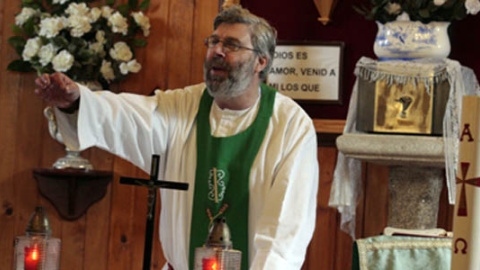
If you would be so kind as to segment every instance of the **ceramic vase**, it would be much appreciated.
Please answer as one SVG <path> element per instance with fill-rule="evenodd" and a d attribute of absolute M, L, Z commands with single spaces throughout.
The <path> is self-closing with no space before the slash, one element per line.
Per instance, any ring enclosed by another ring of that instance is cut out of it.
<path fill-rule="evenodd" d="M 447 30 L 450 22 L 433 22 L 426 24 L 416 21 L 396 21 L 384 24 L 377 22 L 378 30 L 374 45 L 374 54 L 381 60 L 405 59 L 406 60 L 420 58 L 436 58 L 440 59 L 447 58 L 450 52 L 450 43 Z"/>
<path fill-rule="evenodd" d="M 66 156 L 62 157 L 55 161 L 52 167 L 58 169 L 72 169 L 93 170 L 93 167 L 91 163 L 80 155 L 81 151 L 73 150 L 66 147 Z M 44 109 L 44 116 L 48 119 L 49 132 L 52 138 L 64 145 L 64 142 L 60 132 L 58 129 L 54 111 L 52 107 L 49 106 Z M 102 86 L 98 82 L 94 81 L 89 81 L 87 82 L 82 82 L 82 84 L 86 86 L 92 90 L 101 90 Z"/>

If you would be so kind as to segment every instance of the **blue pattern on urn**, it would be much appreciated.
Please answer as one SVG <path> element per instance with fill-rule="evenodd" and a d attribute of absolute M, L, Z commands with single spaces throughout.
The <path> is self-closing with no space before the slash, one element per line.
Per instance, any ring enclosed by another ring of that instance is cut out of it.
<path fill-rule="evenodd" d="M 433 58 L 446 58 L 450 51 L 450 44 L 448 39 L 447 28 L 450 23 L 442 22 L 436 22 L 425 24 L 420 22 L 402 21 L 397 21 L 384 24 L 377 22 L 378 30 L 374 46 L 375 53 L 381 60 L 385 58 L 391 59 L 402 58 L 410 59 L 430 57 Z"/>

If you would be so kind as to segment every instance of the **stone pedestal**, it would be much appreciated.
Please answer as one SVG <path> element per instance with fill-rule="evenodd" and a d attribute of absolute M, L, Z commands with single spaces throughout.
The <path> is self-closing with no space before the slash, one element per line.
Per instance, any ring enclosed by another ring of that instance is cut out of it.
<path fill-rule="evenodd" d="M 442 137 L 403 135 L 357 134 L 344 134 L 337 139 L 337 148 L 348 157 L 390 166 L 389 184 L 390 194 L 388 226 L 407 229 L 427 229 L 436 228 L 440 195 L 443 187 L 444 177 L 444 146 Z"/>
<path fill-rule="evenodd" d="M 444 176 L 443 170 L 436 168 L 420 167 L 390 166 L 389 189 L 390 198 L 389 205 L 388 226 L 407 229 L 427 229 L 436 228 L 437 222 L 440 194 L 443 188 Z"/>

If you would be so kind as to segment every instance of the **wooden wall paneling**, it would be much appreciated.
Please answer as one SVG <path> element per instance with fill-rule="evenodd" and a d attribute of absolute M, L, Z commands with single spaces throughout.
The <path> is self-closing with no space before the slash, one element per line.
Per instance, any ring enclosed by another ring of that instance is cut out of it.
<path fill-rule="evenodd" d="M 163 265 L 167 262 L 163 254 L 163 250 L 161 245 L 159 233 L 160 211 L 161 207 L 162 207 L 160 198 L 160 194 L 161 193 L 157 192 L 157 207 L 155 219 L 154 234 L 153 244 L 152 263 L 152 268 L 155 269 L 162 269 Z"/>
<path fill-rule="evenodd" d="M 9 91 L 18 91 L 17 121 L 15 131 L 17 139 L 11 142 L 15 147 L 15 156 L 8 157 L 15 160 L 13 180 L 16 186 L 15 191 L 16 208 L 20 213 L 16 228 L 16 235 L 24 235 L 30 216 L 34 211 L 36 206 L 39 206 L 39 194 L 36 182 L 33 177 L 31 168 L 38 167 L 41 160 L 42 126 L 42 113 L 38 109 L 42 106 L 42 101 L 34 97 L 32 83 L 35 77 L 33 74 L 26 74 L 20 78 L 16 87 L 9 89 Z"/>
<path fill-rule="evenodd" d="M 342 134 L 346 123 L 346 120 L 338 119 L 312 119 L 313 121 L 314 126 L 317 133 L 325 133 L 338 134 Z"/>
<path fill-rule="evenodd" d="M 336 244 L 335 249 L 328 255 L 334 258 L 335 265 L 333 269 L 338 270 L 351 269 L 351 263 L 353 243 L 351 236 L 340 229 L 340 219 L 338 214 L 337 222 L 337 226 L 335 231 L 336 239 Z"/>
<path fill-rule="evenodd" d="M 167 52 L 167 56 L 168 88 L 172 89 L 186 86 L 190 84 L 190 69 L 192 53 L 190 46 L 192 45 L 194 8 L 194 0 L 178 0 L 170 2 L 169 10 L 168 31 L 168 35 L 169 39 L 166 48 Z"/>
<path fill-rule="evenodd" d="M 351 269 L 353 249 L 353 240 L 349 234 L 343 231 L 340 227 L 341 217 L 339 212 L 337 215 L 337 223 L 338 225 L 336 229 L 337 239 L 337 246 L 335 252 L 330 256 L 334 256 L 335 260 L 335 270 Z M 363 233 L 363 220 L 364 211 L 365 193 L 358 194 L 357 203 L 355 223 L 355 240 Z M 365 191 L 366 173 L 366 167 L 362 166 L 361 186 Z"/>
<path fill-rule="evenodd" d="M 1 205 L 0 216 L 0 264 L 6 267 L 13 267 L 13 242 L 16 235 L 16 224 L 22 214 L 20 207 L 17 207 L 17 201 L 15 189 L 21 188 L 14 180 L 15 149 L 17 116 L 19 90 L 17 90 L 20 77 L 18 75 L 9 73 L 2 71 L 0 74 L 0 124 L 2 128 L 0 135 L 0 201 Z M 13 1 L 0 1 L 0 52 L 1 54 L 0 69 L 5 70 L 9 61 L 13 60 L 15 55 L 13 50 L 6 41 L 11 33 L 8 22 L 11 22 L 13 15 L 18 9 Z"/>
<path fill-rule="evenodd" d="M 210 36 L 213 31 L 213 21 L 218 12 L 218 8 L 219 6 L 217 1 L 205 0 L 196 0 L 195 4 L 194 17 L 193 33 L 192 44 L 192 55 L 190 65 L 190 69 L 191 77 L 190 84 L 194 84 L 199 83 L 204 81 L 203 76 L 203 66 L 204 60 L 206 53 L 206 48 L 204 44 L 204 39 L 209 36 Z"/>
<path fill-rule="evenodd" d="M 336 242 L 336 236 L 333 232 L 337 226 L 335 218 L 336 210 L 332 208 L 328 207 L 328 203 L 332 181 L 333 173 L 336 161 L 336 149 L 332 147 L 318 147 L 318 157 L 320 169 L 319 185 L 319 189 L 317 197 L 317 220 L 315 232 L 307 253 L 308 255 L 305 263 L 306 267 L 305 269 L 334 269 L 334 257 L 330 255 L 335 250 Z"/>
<path fill-rule="evenodd" d="M 365 201 L 364 223 L 363 227 L 364 227 L 363 235 L 358 238 L 376 236 L 382 233 L 387 224 L 388 218 L 389 180 L 389 167 L 370 163 L 368 163 L 366 167 L 366 183 L 364 191 Z"/>
<path fill-rule="evenodd" d="M 62 269 L 75 270 L 81 270 L 85 269 L 84 266 L 85 248 L 85 234 L 86 220 L 85 215 L 74 221 L 62 221 L 62 243 L 65 248 L 62 249 L 61 261 L 62 265 Z"/>
<path fill-rule="evenodd" d="M 145 56 L 142 62 L 142 68 L 140 75 L 145 81 L 145 94 L 149 94 L 156 88 L 163 89 L 167 89 L 167 67 L 168 69 L 167 60 L 167 56 L 168 52 L 167 43 L 170 39 L 169 35 L 168 26 L 169 11 L 170 1 L 166 0 L 167 1 L 151 1 L 147 14 L 150 20 L 151 27 L 147 45 L 145 48 Z"/>
<path fill-rule="evenodd" d="M 449 204 L 448 197 L 448 189 L 445 181 L 444 184 L 441 194 L 439 202 L 439 211 L 437 221 L 437 227 L 446 229 L 448 231 L 452 231 L 453 229 L 453 219 L 454 215 L 453 214 L 454 206 Z"/>
<path fill-rule="evenodd" d="M 110 224 L 110 214 L 113 179 L 109 185 L 104 198 L 90 207 L 87 211 L 86 216 L 85 239 L 84 269 L 107 269 L 108 263 L 108 253 L 109 233 L 110 227 L 114 224 Z M 96 170 L 109 171 L 113 171 L 113 155 L 97 148 L 93 148 L 88 150 L 89 153 L 88 158 Z"/>
<path fill-rule="evenodd" d="M 337 226 L 335 230 L 336 238 L 336 245 L 335 249 L 330 256 L 334 257 L 335 263 L 334 269 L 336 270 L 351 269 L 351 261 L 353 249 L 353 240 L 348 232 L 344 232 L 341 228 L 341 215 L 337 210 L 336 219 Z M 363 230 L 363 217 L 364 207 L 363 209 L 364 199 L 362 192 L 357 199 L 357 204 L 355 226 L 355 236 L 357 237 Z M 365 172 L 362 167 L 362 186 L 363 183 Z"/>
<path fill-rule="evenodd" d="M 137 240 L 133 238 L 132 233 L 133 228 L 132 226 L 135 209 L 134 210 L 135 190 L 134 186 L 123 185 L 119 184 L 119 177 L 122 176 L 136 177 L 136 169 L 128 162 L 118 157 L 114 157 L 114 169 L 115 173 L 112 185 L 112 194 L 110 216 L 110 223 L 109 240 L 108 244 L 109 248 L 108 269 L 113 270 L 126 270 L 133 269 L 132 266 L 137 258 L 132 258 L 132 242 Z"/>

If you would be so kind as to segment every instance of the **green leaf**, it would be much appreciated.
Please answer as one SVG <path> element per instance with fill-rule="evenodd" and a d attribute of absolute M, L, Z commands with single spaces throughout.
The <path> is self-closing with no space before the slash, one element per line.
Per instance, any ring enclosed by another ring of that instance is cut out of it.
<path fill-rule="evenodd" d="M 53 38 L 53 42 L 55 46 L 62 48 L 66 48 L 67 47 L 69 43 L 67 39 L 65 37 L 61 36 L 57 36 Z"/>
<path fill-rule="evenodd" d="M 138 0 L 128 0 L 128 5 L 131 10 L 133 10 L 137 8 L 138 4 Z"/>
<path fill-rule="evenodd" d="M 74 43 L 69 43 L 71 44 L 68 44 L 67 48 L 66 48 L 69 53 L 73 55 L 75 55 L 75 51 L 76 52 L 78 48 L 77 47 Z"/>
<path fill-rule="evenodd" d="M 25 4 L 31 4 L 35 1 L 33 0 L 22 0 L 22 3 Z"/>
<path fill-rule="evenodd" d="M 22 4 L 22 7 L 27 7 L 40 10 L 45 10 L 45 8 L 39 3 L 31 1 L 33 2 L 29 3 Z"/>
<path fill-rule="evenodd" d="M 129 10 L 129 6 L 126 4 L 122 4 L 117 7 L 117 8 L 120 13 L 125 17 L 127 17 L 130 9 Z"/>
<path fill-rule="evenodd" d="M 10 27 L 13 33 L 16 34 L 20 35 L 24 33 L 23 32 L 22 28 L 21 28 L 18 26 L 14 24 L 10 25 Z"/>
<path fill-rule="evenodd" d="M 13 36 L 8 39 L 9 44 L 11 44 L 15 49 L 17 53 L 17 54 L 22 55 L 23 50 L 26 43 L 26 39 L 20 36 Z"/>
<path fill-rule="evenodd" d="M 115 4 L 116 0 L 106 0 L 106 4 L 110 6 L 113 6 Z"/>
<path fill-rule="evenodd" d="M 465 5 L 461 3 L 457 3 L 457 4 L 454 9 L 454 17 L 456 20 L 460 20 L 466 17 L 467 15 L 466 10 L 464 6 Z"/>
<path fill-rule="evenodd" d="M 147 41 L 144 39 L 137 38 L 133 40 L 133 45 L 137 47 L 145 47 L 147 45 Z"/>
<path fill-rule="evenodd" d="M 26 43 L 26 41 L 24 37 L 20 36 L 13 36 L 8 39 L 9 44 L 10 44 L 14 47 L 20 46 L 24 46 Z"/>
<path fill-rule="evenodd" d="M 87 49 L 80 49 L 77 56 L 80 59 L 84 59 L 88 62 L 96 60 L 94 59 L 95 55 L 94 51 Z"/>
<path fill-rule="evenodd" d="M 140 3 L 139 8 L 140 10 L 144 11 L 148 8 L 150 4 L 150 0 L 144 0 Z"/>
<path fill-rule="evenodd" d="M 11 61 L 7 67 L 7 70 L 11 71 L 22 72 L 29 72 L 33 71 L 33 69 L 30 63 L 22 60 L 17 60 Z"/>
<path fill-rule="evenodd" d="M 86 48 L 88 45 L 88 44 L 84 39 L 80 38 L 72 38 L 72 44 L 73 44 L 80 49 Z"/>
<path fill-rule="evenodd" d="M 34 18 L 32 17 L 25 22 L 23 26 L 24 31 L 27 36 L 32 37 L 35 35 L 35 27 Z"/>
<path fill-rule="evenodd" d="M 430 17 L 430 13 L 428 9 L 426 8 L 419 10 L 418 13 L 419 14 L 421 18 L 428 18 Z"/>

